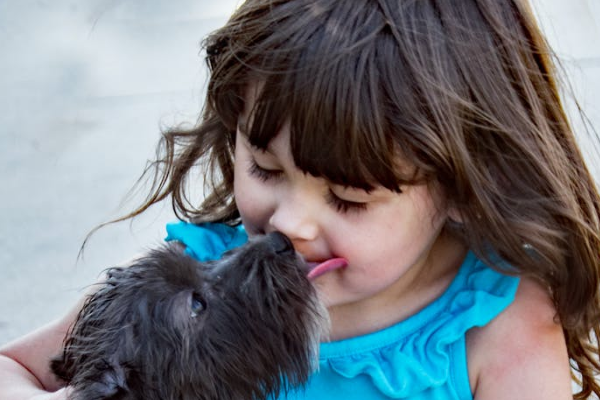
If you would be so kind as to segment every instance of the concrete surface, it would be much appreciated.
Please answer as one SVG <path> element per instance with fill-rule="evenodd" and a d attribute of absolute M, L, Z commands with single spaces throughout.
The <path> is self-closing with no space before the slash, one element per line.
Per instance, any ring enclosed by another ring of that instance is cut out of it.
<path fill-rule="evenodd" d="M 164 235 L 164 222 L 173 218 L 168 208 L 155 210 L 130 225 L 126 223 L 101 229 L 89 242 L 83 260 L 77 260 L 78 251 L 87 232 L 96 225 L 128 209 L 120 203 L 152 155 L 161 127 L 183 122 L 194 123 L 200 108 L 205 76 L 198 43 L 206 33 L 220 25 L 237 3 L 232 0 L 86 0 L 0 0 L 0 209 L 0 344 L 13 339 L 49 321 L 62 313 L 79 298 L 84 287 L 93 282 L 102 269 L 127 259 L 138 251 L 159 242 Z M 583 107 L 599 129 L 600 57 L 599 0 L 536 0 L 534 5 L 546 30 L 559 53 Z M 584 137 L 586 149 L 592 148 L 590 140 Z"/>
<path fill-rule="evenodd" d="M 174 219 L 168 207 L 156 210 L 134 222 L 104 228 L 91 238 L 82 259 L 77 258 L 84 237 L 96 225 L 129 210 L 121 201 L 153 155 L 161 127 L 195 122 L 202 103 L 205 74 L 199 43 L 206 33 L 222 25 L 237 3 L 232 0 L 86 0 L 0 0 L 0 188 L 0 344 L 12 339 L 59 316 L 80 297 L 83 288 L 94 281 L 102 269 L 128 259 L 137 252 L 162 240 L 165 221 Z"/>

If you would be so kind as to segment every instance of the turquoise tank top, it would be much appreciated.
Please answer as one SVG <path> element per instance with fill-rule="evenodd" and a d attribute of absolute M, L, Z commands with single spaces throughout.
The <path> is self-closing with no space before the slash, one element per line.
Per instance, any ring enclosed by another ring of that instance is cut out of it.
<path fill-rule="evenodd" d="M 187 254 L 200 261 L 209 261 L 219 259 L 223 253 L 236 247 L 243 245 L 249 239 L 242 225 L 234 227 L 218 223 L 205 223 L 197 225 L 180 221 L 166 224 L 167 236 L 165 241 L 177 241 L 185 245 Z"/>
<path fill-rule="evenodd" d="M 319 368 L 305 386 L 282 395 L 280 399 L 310 400 L 333 399 L 356 400 L 394 399 L 431 400 L 472 399 L 468 375 L 466 352 L 466 332 L 472 328 L 486 325 L 512 303 L 519 283 L 519 278 L 502 274 L 488 267 L 470 251 L 452 282 L 442 295 L 416 314 L 388 328 L 362 336 L 320 344 Z M 168 240 L 177 240 L 186 245 L 190 254 L 199 259 L 207 260 L 219 258 L 224 251 L 242 244 L 248 239 L 242 227 L 234 228 L 219 224 L 190 225 L 182 222 L 167 225 Z"/>

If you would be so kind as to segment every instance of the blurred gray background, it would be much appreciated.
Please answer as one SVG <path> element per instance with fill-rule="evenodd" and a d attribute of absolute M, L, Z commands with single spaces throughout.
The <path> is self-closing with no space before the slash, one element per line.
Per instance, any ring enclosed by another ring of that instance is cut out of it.
<path fill-rule="evenodd" d="M 77 258 L 83 239 L 93 227 L 130 209 L 133 203 L 121 203 L 151 157 L 161 129 L 181 123 L 194 124 L 201 108 L 206 76 L 199 43 L 207 33 L 223 24 L 237 4 L 232 0 L 0 0 L 0 192 L 0 343 L 6 342 L 60 315 L 79 298 L 86 285 L 94 282 L 102 269 L 126 260 L 140 251 L 163 240 L 165 222 L 174 219 L 169 206 L 159 207 L 130 224 L 126 222 L 104 228 L 91 238 L 82 259 Z"/>
<path fill-rule="evenodd" d="M 95 280 L 102 269 L 128 259 L 134 254 L 161 241 L 164 236 L 164 222 L 174 219 L 169 207 L 159 207 L 133 222 L 102 228 L 88 243 L 83 259 L 76 259 L 85 235 L 96 225 L 129 210 L 121 202 L 153 154 L 160 129 L 180 123 L 193 124 L 197 119 L 205 83 L 205 72 L 199 44 L 205 34 L 221 25 L 237 4 L 235 0 L 0 0 L 0 345 L 59 316 L 80 297 L 83 289 Z M 535 0 L 533 5 L 543 27 L 561 59 L 578 100 L 596 127 L 600 130 L 600 0 Z M 592 151 L 594 144 L 587 135 L 581 134 L 582 145 L 597 172 L 598 158 Z M 565 92 L 566 105 L 571 112 L 575 107 Z M 574 124 L 582 132 L 581 121 L 577 119 Z"/>

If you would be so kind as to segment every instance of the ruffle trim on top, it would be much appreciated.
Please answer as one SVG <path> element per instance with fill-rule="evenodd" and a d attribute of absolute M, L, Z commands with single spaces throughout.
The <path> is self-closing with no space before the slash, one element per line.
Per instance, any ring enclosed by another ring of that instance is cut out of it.
<path fill-rule="evenodd" d="M 167 236 L 165 241 L 176 241 L 180 242 L 186 246 L 186 253 L 201 262 L 214 260 L 218 259 L 227 251 L 240 246 L 247 242 L 248 237 L 242 225 L 234 227 L 219 223 L 212 223 L 194 224 L 181 221 L 166 224 Z"/>
<path fill-rule="evenodd" d="M 336 373 L 347 378 L 353 378 L 362 374 L 369 376 L 376 388 L 389 398 L 404 398 L 444 384 L 450 379 L 451 369 L 462 362 L 453 358 L 453 345 L 463 340 L 467 331 L 476 326 L 484 326 L 512 303 L 519 283 L 519 278 L 504 275 L 493 270 L 477 259 L 473 253 L 469 252 L 456 277 L 444 293 L 427 307 L 408 319 L 386 329 L 360 337 L 322 344 L 320 357 L 321 369 L 327 364 Z"/>

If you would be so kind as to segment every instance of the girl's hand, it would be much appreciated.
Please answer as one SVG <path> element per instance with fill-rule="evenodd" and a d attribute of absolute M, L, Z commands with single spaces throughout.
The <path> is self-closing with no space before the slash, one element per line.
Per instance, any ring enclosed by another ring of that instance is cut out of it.
<path fill-rule="evenodd" d="M 37 377 L 16 358 L 12 358 L 11 350 L 14 346 L 10 344 L 0 349 L 0 400 L 69 400 L 70 388 L 53 387 L 45 388 L 42 384 L 43 377 Z M 42 356 L 40 359 L 40 363 L 46 358 Z M 32 366 L 32 370 L 36 370 L 36 366 Z"/>
<path fill-rule="evenodd" d="M 61 351 L 63 342 L 69 328 L 76 318 L 85 301 L 85 296 L 63 317 L 37 330 L 0 347 L 0 400 L 68 400 L 70 389 L 63 387 L 63 383 L 59 382 L 50 369 L 49 360 Z M 96 288 L 91 287 L 90 292 Z"/>
<path fill-rule="evenodd" d="M 59 399 L 66 400 L 66 393 L 63 389 L 63 384 L 59 382 L 50 369 L 50 359 L 61 351 L 63 341 L 70 325 L 77 314 L 75 309 L 68 315 L 33 332 L 5 345 L 0 348 L 0 400 L 51 399 Z"/>
<path fill-rule="evenodd" d="M 70 397 L 70 388 L 66 387 L 54 392 L 47 392 L 37 395 L 36 396 L 31 399 L 33 400 L 68 400 Z"/>

